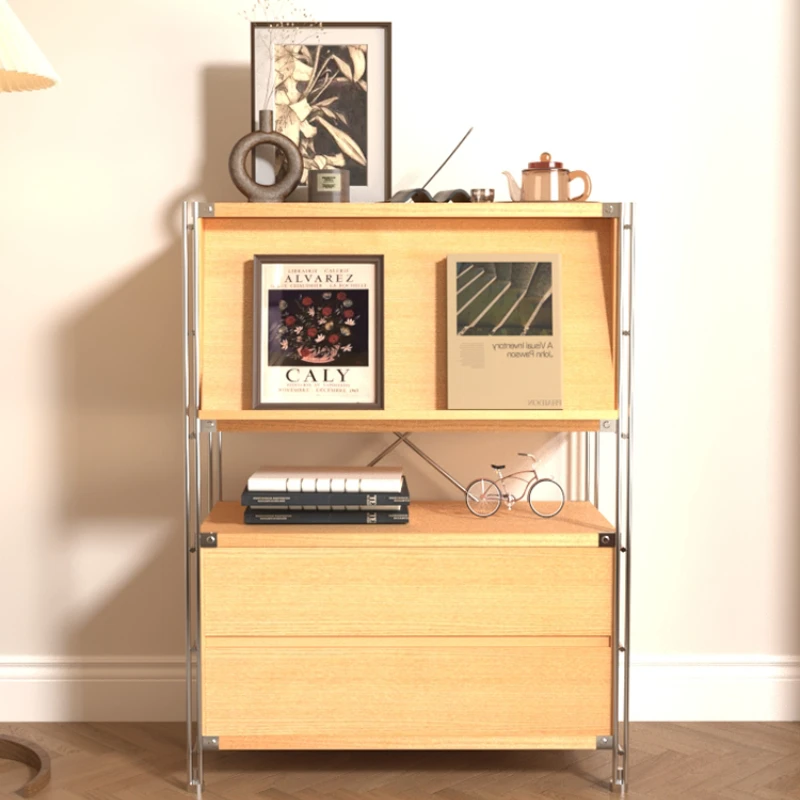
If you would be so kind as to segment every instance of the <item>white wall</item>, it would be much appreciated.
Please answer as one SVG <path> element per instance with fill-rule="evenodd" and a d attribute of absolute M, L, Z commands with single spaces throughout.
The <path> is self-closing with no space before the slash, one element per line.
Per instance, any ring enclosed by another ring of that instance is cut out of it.
<path fill-rule="evenodd" d="M 798 194 L 798 91 L 796 2 L 785 0 L 674 0 L 670 3 L 504 0 L 473 8 L 460 2 L 346 0 L 305 4 L 321 19 L 388 19 L 394 23 L 394 186 L 410 187 L 426 177 L 471 124 L 475 133 L 431 188 L 494 186 L 505 199 L 501 170 L 519 168 L 544 150 L 593 176 L 596 199 L 637 202 L 637 313 L 633 627 L 634 715 L 640 718 L 799 718 L 800 709 L 800 542 L 798 538 L 797 318 Z M 245 0 L 133 0 L 124 6 L 97 0 L 12 0 L 13 7 L 62 76 L 63 84 L 48 92 L 0 96 L 0 370 L 4 457 L 0 462 L 3 521 L 0 599 L 0 708 L 4 719 L 171 718 L 181 714 L 182 590 L 182 482 L 179 203 L 184 199 L 237 200 L 226 171 L 228 150 L 249 125 L 249 29 L 238 13 Z M 522 448 L 516 435 L 427 435 L 418 439 L 466 477 Z M 227 492 L 233 496 L 276 439 L 228 440 Z M 407 456 L 416 497 L 456 497 L 442 481 Z M 334 437 L 278 440 L 341 454 L 346 440 Z M 354 462 L 378 450 L 387 437 L 347 439 Z M 525 437 L 524 446 L 542 446 L 541 437 Z"/>

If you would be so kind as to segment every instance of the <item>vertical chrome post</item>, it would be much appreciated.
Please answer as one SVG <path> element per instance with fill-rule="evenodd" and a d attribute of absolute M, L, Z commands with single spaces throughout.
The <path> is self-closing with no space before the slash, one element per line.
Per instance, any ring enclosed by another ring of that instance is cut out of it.
<path fill-rule="evenodd" d="M 195 487 L 194 519 L 195 565 L 194 581 L 195 585 L 195 724 L 196 759 L 194 778 L 198 796 L 202 794 L 203 777 L 202 700 L 202 658 L 201 635 L 200 574 L 201 547 L 199 533 L 202 520 L 202 467 L 197 418 L 200 405 L 200 331 L 199 292 L 200 220 L 199 205 L 196 201 L 193 205 L 194 227 L 193 225 L 192 292 L 191 302 L 192 308 L 193 354 L 194 378 L 192 387 L 195 437 L 194 483 Z"/>
<path fill-rule="evenodd" d="M 217 486 L 216 501 L 222 501 L 223 497 L 223 440 L 222 431 L 218 430 L 217 433 L 217 445 L 216 450 L 217 456 L 215 473 L 217 477 Z"/>
<path fill-rule="evenodd" d="M 618 299 L 617 376 L 619 417 L 617 429 L 617 487 L 616 510 L 617 541 L 615 555 L 614 597 L 613 674 L 612 684 L 614 737 L 612 764 L 612 787 L 624 792 L 628 785 L 630 646 L 630 589 L 631 585 L 630 554 L 632 493 L 631 488 L 631 464 L 633 324 L 633 213 L 632 204 L 621 205 L 621 214 L 618 225 Z M 620 721 L 620 697 L 622 705 Z"/>
<path fill-rule="evenodd" d="M 196 642 L 195 696 L 196 720 L 196 740 L 197 744 L 196 763 L 196 774 L 195 778 L 198 798 L 201 798 L 204 779 L 202 716 L 202 656 L 201 633 L 202 635 L 200 610 L 201 594 L 201 551 L 198 535 L 195 562 L 195 591 L 196 615 L 195 620 Z"/>
<path fill-rule="evenodd" d="M 620 632 L 620 562 L 619 541 L 621 537 L 620 517 L 622 484 L 620 450 L 618 437 L 615 455 L 616 487 L 615 510 L 615 528 L 617 532 L 617 543 L 615 549 L 613 582 L 614 590 L 611 647 L 612 669 L 612 699 L 611 706 L 613 743 L 611 765 L 611 788 L 615 791 L 620 789 L 622 785 L 618 782 L 619 772 L 619 758 L 618 754 L 620 730 L 619 725 L 619 694 L 620 678 L 618 645 Z"/>
<path fill-rule="evenodd" d="M 215 445 L 215 433 L 209 428 L 207 435 L 207 479 L 206 504 L 205 515 L 209 514 L 214 504 L 214 494 L 216 487 L 215 472 L 214 468 L 215 464 L 214 443 Z"/>
<path fill-rule="evenodd" d="M 591 502 L 591 493 L 590 489 L 592 480 L 591 471 L 592 462 L 590 456 L 590 443 L 589 432 L 584 432 L 581 437 L 581 444 L 583 451 L 583 476 L 584 480 L 583 495 L 582 500 Z"/>
<path fill-rule="evenodd" d="M 581 470 L 579 448 L 579 436 L 574 432 L 569 432 L 567 436 L 567 444 L 566 449 L 567 459 L 566 470 L 566 481 L 565 492 L 567 501 L 574 501 L 580 499 L 579 496 L 581 484 Z"/>
<path fill-rule="evenodd" d="M 182 299 L 183 303 L 183 357 L 184 361 L 183 380 L 185 445 L 184 454 L 184 513 L 185 597 L 186 705 L 187 769 L 190 786 L 194 769 L 193 757 L 192 660 L 193 641 L 192 636 L 192 539 L 191 452 L 192 421 L 191 406 L 191 379 L 190 368 L 192 353 L 191 337 L 193 332 L 189 322 L 189 310 L 190 233 L 193 223 L 190 219 L 190 207 L 188 202 L 184 202 L 182 211 L 183 265 Z"/>
<path fill-rule="evenodd" d="M 625 422 L 627 441 L 626 465 L 627 481 L 626 530 L 623 553 L 625 565 L 625 610 L 623 652 L 625 679 L 623 701 L 624 739 L 622 760 L 623 764 L 624 785 L 627 786 L 630 743 L 629 739 L 630 673 L 630 630 L 631 608 L 631 543 L 633 526 L 632 519 L 632 472 L 631 467 L 633 432 L 633 370 L 634 348 L 634 300 L 635 278 L 634 225 L 633 206 L 629 202 L 623 208 L 623 230 L 627 232 L 626 250 L 628 265 L 628 344 L 627 377 L 628 396 L 627 401 L 627 418 Z"/>
<path fill-rule="evenodd" d="M 600 439 L 599 434 L 596 430 L 592 435 L 594 450 L 594 468 L 593 504 L 599 508 L 599 479 Z"/>

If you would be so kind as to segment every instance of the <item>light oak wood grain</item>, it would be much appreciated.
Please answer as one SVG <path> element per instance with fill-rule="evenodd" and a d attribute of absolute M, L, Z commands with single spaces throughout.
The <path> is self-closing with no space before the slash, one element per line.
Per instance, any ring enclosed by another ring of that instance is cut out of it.
<path fill-rule="evenodd" d="M 204 641 L 205 652 L 220 649 L 229 653 L 235 650 L 262 650 L 266 647 L 330 647 L 334 645 L 344 648 L 407 647 L 411 648 L 418 647 L 428 648 L 441 642 L 440 637 L 422 636 L 382 636 L 378 637 L 346 636 L 328 637 L 304 636 L 257 637 L 251 636 L 205 636 Z M 460 636 L 444 639 L 447 648 L 548 647 L 610 647 L 610 637 L 598 636 Z"/>
<path fill-rule="evenodd" d="M 202 629 L 206 636 L 593 636 L 611 635 L 612 548 L 477 548 L 473 549 L 425 548 L 317 548 L 260 550 L 246 549 L 205 550 L 201 561 Z"/>
<path fill-rule="evenodd" d="M 243 521 L 243 507 L 235 501 L 218 502 L 201 524 L 201 532 L 217 533 L 217 549 L 232 547 L 449 547 L 579 547 L 598 548 L 598 533 L 612 532 L 615 528 L 592 504 L 584 501 L 568 501 L 558 515 L 550 519 L 537 518 L 525 504 L 519 504 L 510 511 L 502 510 L 490 518 L 483 519 L 473 516 L 462 502 L 413 502 L 409 508 L 410 521 L 403 525 L 246 525 Z"/>
<path fill-rule="evenodd" d="M 240 736 L 219 736 L 219 751 L 274 750 L 312 750 L 316 751 L 337 750 L 436 750 L 596 750 L 596 736 L 581 734 L 540 734 L 535 731 L 516 736 L 512 735 L 492 738 L 444 733 L 440 735 L 429 735 L 425 732 L 397 734 L 391 732 L 372 740 L 378 744 L 360 744 L 361 738 L 356 735 L 352 737 L 342 737 L 343 744 L 339 745 L 325 733 L 317 734 L 313 731 L 303 734 L 275 734 Z"/>
<path fill-rule="evenodd" d="M 328 219 L 366 218 L 385 219 L 409 218 L 414 219 L 451 219 L 455 218 L 478 219 L 498 219 L 502 218 L 535 219 L 556 217 L 565 218 L 602 218 L 605 204 L 598 202 L 541 202 L 543 203 L 437 204 L 351 203 L 347 204 L 313 203 L 289 204 L 241 203 L 216 203 L 214 207 L 216 217 L 285 219 L 289 218 Z"/>
<path fill-rule="evenodd" d="M 446 256 L 462 252 L 556 252 L 561 254 L 564 331 L 564 411 L 561 419 L 539 415 L 528 418 L 533 422 L 585 419 L 588 411 L 609 419 L 606 409 L 616 409 L 613 334 L 615 299 L 616 219 L 549 218 L 518 212 L 508 215 L 446 212 L 444 217 L 413 213 L 408 216 L 281 217 L 215 218 L 201 220 L 200 280 L 203 287 L 199 340 L 201 355 L 201 408 L 221 420 L 226 414 L 252 409 L 253 289 L 252 261 L 254 254 L 382 254 L 385 258 L 385 347 L 384 364 L 385 410 L 362 418 L 360 411 L 346 412 L 344 417 L 301 411 L 298 420 L 307 426 L 316 421 L 323 430 L 328 422 L 368 422 L 377 431 L 384 420 L 412 431 L 417 416 L 423 424 L 456 424 L 451 429 L 470 429 L 470 422 L 486 427 L 483 411 L 472 417 L 446 412 Z M 515 413 L 505 419 L 524 425 L 525 414 Z M 269 420 L 271 412 L 265 410 L 253 419 Z M 291 420 L 291 412 L 278 415 L 283 424 Z"/>
<path fill-rule="evenodd" d="M 545 738 L 561 738 L 573 748 L 576 736 L 586 743 L 598 735 L 610 733 L 611 648 L 593 647 L 500 647 L 450 648 L 442 641 L 428 648 L 386 647 L 377 642 L 374 648 L 318 647 L 274 647 L 269 641 L 261 651 L 217 648 L 204 652 L 204 735 L 220 736 L 220 744 L 236 747 L 249 746 L 268 749 L 524 748 L 542 746 Z"/>
<path fill-rule="evenodd" d="M 438 410 L 428 412 L 416 411 L 414 418 L 397 419 L 387 417 L 386 411 L 306 411 L 298 410 L 270 411 L 240 410 L 234 411 L 211 409 L 198 412 L 199 419 L 218 420 L 218 430 L 225 432 L 317 432 L 323 430 L 327 432 L 426 431 L 454 431 L 491 432 L 500 430 L 579 431 L 597 431 L 601 429 L 601 420 L 616 420 L 619 412 L 615 409 L 595 410 L 535 412 L 513 411 L 460 411 Z"/>

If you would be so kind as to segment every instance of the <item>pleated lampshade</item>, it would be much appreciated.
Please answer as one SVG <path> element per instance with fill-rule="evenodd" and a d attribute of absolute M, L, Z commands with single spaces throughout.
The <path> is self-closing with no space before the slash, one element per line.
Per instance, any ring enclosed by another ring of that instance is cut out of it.
<path fill-rule="evenodd" d="M 59 78 L 46 58 L 5 0 L 0 0 L 0 92 L 24 91 L 48 88 L 58 82 Z"/>

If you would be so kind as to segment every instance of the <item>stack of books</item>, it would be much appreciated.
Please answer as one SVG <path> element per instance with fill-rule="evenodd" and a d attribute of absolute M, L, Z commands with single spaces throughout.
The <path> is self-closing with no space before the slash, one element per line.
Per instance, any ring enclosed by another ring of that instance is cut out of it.
<path fill-rule="evenodd" d="M 242 495 L 245 524 L 403 524 L 409 521 L 409 495 L 406 480 L 401 469 L 389 467 L 353 467 L 293 468 L 266 468 L 252 474 Z"/>

